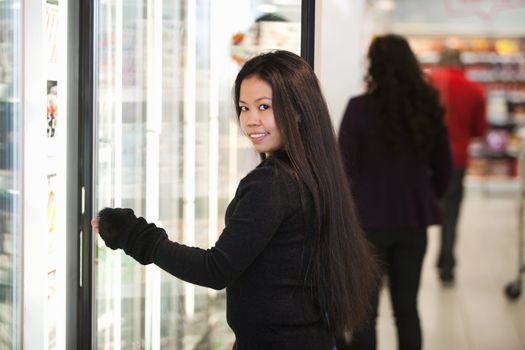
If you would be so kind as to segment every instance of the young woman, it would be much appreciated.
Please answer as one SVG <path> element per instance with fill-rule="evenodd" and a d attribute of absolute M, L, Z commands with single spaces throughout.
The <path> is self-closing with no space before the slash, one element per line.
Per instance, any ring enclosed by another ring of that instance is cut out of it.
<path fill-rule="evenodd" d="M 369 49 L 368 92 L 350 100 L 341 124 L 339 141 L 352 187 L 361 223 L 371 243 L 375 246 L 381 265 L 388 276 L 391 298 L 397 326 L 399 349 L 421 349 L 421 332 L 417 308 L 417 298 L 421 269 L 427 243 L 426 229 L 430 225 L 440 223 L 438 198 L 444 194 L 451 172 L 451 159 L 446 128 L 443 119 L 443 109 L 440 105 L 437 92 L 427 84 L 415 56 L 404 38 L 396 35 L 386 35 L 375 38 Z M 352 344 L 345 346 L 338 346 L 338 350 L 345 349 L 376 349 L 375 325 L 376 311 L 364 330 L 353 335 Z M 377 311 L 378 298 L 376 294 L 373 304 Z"/>
<path fill-rule="evenodd" d="M 111 249 L 120 248 L 142 264 L 153 263 L 180 279 L 210 288 L 227 290 L 227 320 L 236 337 L 235 350 L 272 349 L 331 350 L 334 346 L 334 334 L 350 331 L 366 321 L 370 295 L 374 294 L 377 279 L 376 268 L 366 240 L 358 225 L 327 107 L 314 72 L 305 60 L 290 52 L 277 51 L 254 57 L 243 66 L 235 82 L 235 102 L 241 129 L 261 156 L 262 162 L 240 182 L 236 194 L 226 210 L 226 225 L 215 246 L 207 250 L 185 246 L 169 240 L 164 230 L 135 215 L 131 209 L 103 209 L 93 221 L 93 226 Z"/>

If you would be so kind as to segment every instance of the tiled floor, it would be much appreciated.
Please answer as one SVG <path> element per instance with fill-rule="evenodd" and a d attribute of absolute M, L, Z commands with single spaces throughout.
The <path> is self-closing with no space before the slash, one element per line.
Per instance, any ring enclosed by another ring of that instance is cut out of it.
<path fill-rule="evenodd" d="M 443 288 L 439 282 L 434 266 L 438 244 L 439 233 L 436 227 L 429 229 L 429 243 L 424 265 L 419 300 L 419 306 L 422 325 L 425 350 L 525 350 L 525 295 L 512 302 L 508 300 L 503 291 L 507 283 L 516 279 L 518 271 L 518 209 L 519 199 L 517 190 L 512 188 L 503 191 L 480 191 L 478 186 L 468 190 L 464 201 L 457 248 L 458 267 L 456 273 L 456 285 L 451 288 Z M 383 288 L 378 325 L 378 350 L 397 350 L 397 340 L 387 290 Z M 224 350 L 231 349 L 232 335 L 224 320 L 224 314 L 221 309 L 217 314 L 210 333 L 200 344 L 199 350 Z"/>

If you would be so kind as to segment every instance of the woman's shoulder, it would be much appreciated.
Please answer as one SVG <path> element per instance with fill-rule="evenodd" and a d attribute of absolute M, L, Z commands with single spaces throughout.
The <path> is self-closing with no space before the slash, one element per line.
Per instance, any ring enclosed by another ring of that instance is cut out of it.
<path fill-rule="evenodd" d="M 272 179 L 275 175 L 275 165 L 267 159 L 264 159 L 259 165 L 249 172 L 247 174 L 241 181 L 241 184 L 253 181 L 268 181 Z"/>
<path fill-rule="evenodd" d="M 255 187 L 264 186 L 267 191 L 273 188 L 275 191 L 282 191 L 294 183 L 295 183 L 291 168 L 290 168 L 286 158 L 281 154 L 277 154 L 269 157 L 264 160 L 254 169 L 247 174 L 241 181 L 239 187 Z"/>
<path fill-rule="evenodd" d="M 371 94 L 365 93 L 359 95 L 351 97 L 349 101 L 349 103 L 356 104 L 360 104 L 365 103 L 365 101 L 369 99 L 370 95 Z"/>
<path fill-rule="evenodd" d="M 368 102 L 369 96 L 368 94 L 364 94 L 358 96 L 352 97 L 349 101 L 342 120 L 340 128 L 340 133 L 344 134 L 354 130 L 362 129 L 364 126 L 364 121 L 366 120 L 367 116 L 366 106 Z"/>
<path fill-rule="evenodd" d="M 363 94 L 361 95 L 355 96 L 350 99 L 347 105 L 344 116 L 347 118 L 351 117 L 355 119 L 364 117 L 366 113 L 366 106 L 370 98 L 369 94 Z"/>
<path fill-rule="evenodd" d="M 283 213 L 287 213 L 295 209 L 300 203 L 300 190 L 298 182 L 293 175 L 291 168 L 287 169 L 287 164 L 276 164 L 280 160 L 269 157 L 251 171 L 240 181 L 235 197 L 238 199 L 245 197 L 252 197 L 254 192 L 259 200 L 272 204 L 268 211 L 273 211 L 277 210 Z"/>

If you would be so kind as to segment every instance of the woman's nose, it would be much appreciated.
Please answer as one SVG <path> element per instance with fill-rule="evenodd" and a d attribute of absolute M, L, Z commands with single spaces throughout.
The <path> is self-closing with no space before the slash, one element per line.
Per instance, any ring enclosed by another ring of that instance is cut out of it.
<path fill-rule="evenodd" d="M 253 111 L 249 111 L 248 113 L 247 124 L 250 125 L 260 125 L 260 120 L 258 115 L 259 114 Z"/>

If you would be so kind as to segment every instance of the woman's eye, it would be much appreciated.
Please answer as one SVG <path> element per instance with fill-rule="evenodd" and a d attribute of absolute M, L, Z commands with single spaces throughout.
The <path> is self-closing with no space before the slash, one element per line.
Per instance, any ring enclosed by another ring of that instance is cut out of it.
<path fill-rule="evenodd" d="M 260 110 L 266 110 L 270 108 L 270 106 L 265 104 L 261 104 L 259 107 Z"/>
<path fill-rule="evenodd" d="M 245 106 L 240 106 L 240 110 L 241 112 L 245 112 L 249 109 Z"/>

